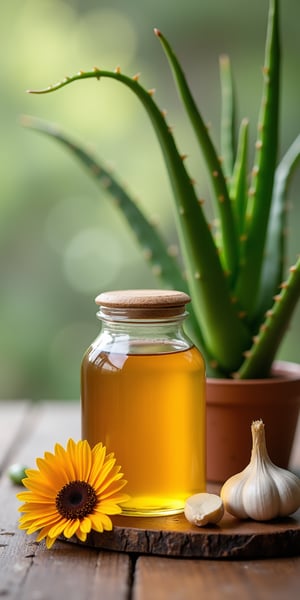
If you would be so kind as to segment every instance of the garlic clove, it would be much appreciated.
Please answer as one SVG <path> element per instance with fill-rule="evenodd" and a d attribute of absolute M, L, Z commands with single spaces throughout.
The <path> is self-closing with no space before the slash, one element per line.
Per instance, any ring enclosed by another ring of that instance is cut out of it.
<path fill-rule="evenodd" d="M 248 514 L 244 507 L 243 498 L 243 491 L 245 480 L 246 474 L 249 469 L 249 465 L 241 472 L 229 478 L 224 484 L 221 490 L 220 495 L 224 506 L 226 511 L 231 514 L 237 518 L 242 519 L 248 519 Z"/>
<path fill-rule="evenodd" d="M 268 521 L 278 516 L 280 504 L 278 490 L 276 485 L 270 473 L 266 471 L 258 474 L 257 469 L 254 469 L 243 486 L 243 508 L 248 518 L 259 521 Z"/>
<path fill-rule="evenodd" d="M 267 521 L 275 518 L 288 516 L 297 510 L 300 506 L 300 479 L 292 473 L 275 465 L 269 457 L 266 446 L 264 424 L 259 420 L 252 423 L 251 428 L 253 444 L 250 463 L 244 470 L 228 479 L 224 484 L 220 494 L 226 511 L 240 519 L 250 518 L 258 521 Z"/>
<path fill-rule="evenodd" d="M 280 504 L 278 514 L 278 516 L 284 517 L 293 513 L 300 507 L 300 480 L 295 474 L 274 465 L 274 469 L 272 473 L 272 476 L 277 486 L 280 491 Z"/>
<path fill-rule="evenodd" d="M 222 499 L 217 494 L 206 493 L 202 492 L 194 495 L 188 498 L 185 503 L 184 512 L 186 519 L 193 524 L 199 526 L 204 526 L 208 524 L 216 524 L 223 517 L 224 509 Z"/>

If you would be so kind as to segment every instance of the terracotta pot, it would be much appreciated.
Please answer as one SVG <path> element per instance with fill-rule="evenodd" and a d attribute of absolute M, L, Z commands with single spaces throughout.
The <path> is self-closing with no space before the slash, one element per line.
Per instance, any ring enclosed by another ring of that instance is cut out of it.
<path fill-rule="evenodd" d="M 298 418 L 300 402 L 300 365 L 286 362 L 274 362 L 273 377 L 266 379 L 247 380 L 207 379 L 207 481 L 223 482 L 229 477 L 245 468 L 250 459 L 252 443 L 251 434 L 251 424 L 253 420 L 262 419 L 265 424 L 267 448 L 272 462 L 287 469 L 292 448 Z"/>

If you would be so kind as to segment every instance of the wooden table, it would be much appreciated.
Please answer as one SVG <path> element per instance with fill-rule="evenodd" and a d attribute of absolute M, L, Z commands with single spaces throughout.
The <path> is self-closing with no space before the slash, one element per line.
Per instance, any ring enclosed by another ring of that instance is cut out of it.
<path fill-rule="evenodd" d="M 52 451 L 55 442 L 65 443 L 69 437 L 80 439 L 80 415 L 79 404 L 54 402 L 36 404 L 21 402 L 0 402 L 0 598 L 7 600 L 86 600 L 198 600 L 202 598 L 213 600 L 232 598 L 258 600 L 297 600 L 300 595 L 300 554 L 291 558 L 240 560 L 189 559 L 139 555 L 99 550 L 58 540 L 51 550 L 47 550 L 44 543 L 36 543 L 35 538 L 18 529 L 18 502 L 15 495 L 18 490 L 8 479 L 6 471 L 10 464 L 20 462 L 35 467 L 35 457 L 43 455 L 46 450 Z M 300 467 L 300 434 L 293 452 L 293 467 Z"/>

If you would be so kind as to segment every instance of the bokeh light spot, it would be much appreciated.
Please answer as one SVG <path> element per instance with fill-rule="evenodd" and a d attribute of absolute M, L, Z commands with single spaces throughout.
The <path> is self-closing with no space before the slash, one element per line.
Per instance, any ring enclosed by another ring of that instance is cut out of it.
<path fill-rule="evenodd" d="M 122 250 L 121 246 L 111 232 L 105 230 L 100 228 L 89 228 L 82 231 L 75 235 L 66 248 L 64 255 L 64 271 L 69 283 L 75 290 L 86 293 L 93 293 L 111 286 L 118 276 L 122 268 Z"/>

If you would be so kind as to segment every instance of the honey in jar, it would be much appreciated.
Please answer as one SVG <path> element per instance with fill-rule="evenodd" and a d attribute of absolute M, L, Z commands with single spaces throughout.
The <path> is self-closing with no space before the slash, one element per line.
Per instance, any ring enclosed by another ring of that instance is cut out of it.
<path fill-rule="evenodd" d="M 205 490 L 205 371 L 203 357 L 183 331 L 183 321 L 187 315 L 185 306 L 191 300 L 185 293 L 163 290 L 129 290 L 102 293 L 96 299 L 99 309 L 98 315 L 102 323 L 100 334 L 83 357 L 81 376 L 82 438 L 87 439 L 92 446 L 101 441 L 107 447 L 107 451 L 114 453 L 127 481 L 126 491 L 131 499 L 121 507 L 124 515 L 147 516 L 166 515 L 182 512 L 185 500 L 191 495 Z"/>

